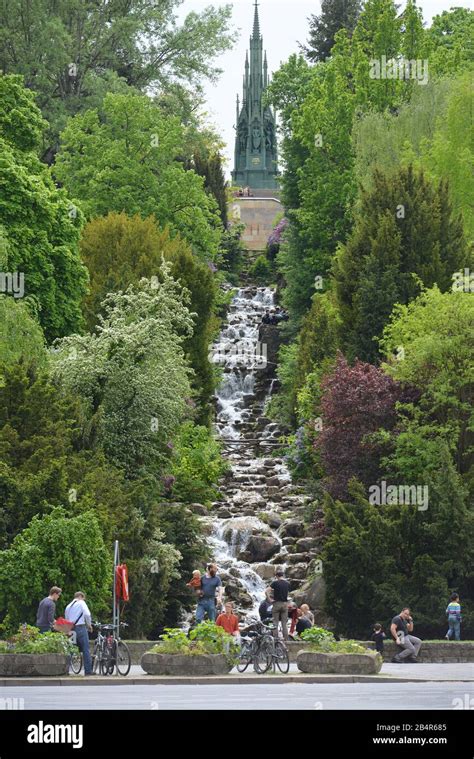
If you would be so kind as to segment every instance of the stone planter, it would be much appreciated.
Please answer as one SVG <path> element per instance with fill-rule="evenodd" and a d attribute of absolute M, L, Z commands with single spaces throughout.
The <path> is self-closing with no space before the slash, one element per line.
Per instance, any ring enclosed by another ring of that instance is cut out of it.
<path fill-rule="evenodd" d="M 228 674 L 232 667 L 228 662 L 225 656 L 221 654 L 215 655 L 201 654 L 197 655 L 175 654 L 145 653 L 141 659 L 141 667 L 147 674 L 158 675 L 192 676 L 215 675 Z"/>
<path fill-rule="evenodd" d="M 315 674 L 365 674 L 369 675 L 379 673 L 382 666 L 382 659 L 379 654 L 371 652 L 363 654 L 330 653 L 316 652 L 304 650 L 297 654 L 296 661 L 298 669 L 303 672 Z"/>
<path fill-rule="evenodd" d="M 67 675 L 69 671 L 69 656 L 62 654 L 13 654 L 0 654 L 0 676 L 7 677 L 25 677 L 56 676 Z"/>

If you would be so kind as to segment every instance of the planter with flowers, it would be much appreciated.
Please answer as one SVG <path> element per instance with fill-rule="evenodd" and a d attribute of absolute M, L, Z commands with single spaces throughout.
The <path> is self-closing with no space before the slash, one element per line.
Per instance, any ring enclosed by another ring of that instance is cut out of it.
<path fill-rule="evenodd" d="M 67 675 L 69 670 L 69 662 L 71 653 L 77 650 L 63 633 L 40 633 L 38 628 L 26 625 L 20 625 L 17 634 L 6 640 L 0 640 L 0 677 L 30 677 Z"/>
<path fill-rule="evenodd" d="M 236 648 L 234 639 L 221 628 L 210 622 L 203 622 L 187 634 L 183 630 L 176 628 L 167 628 L 159 643 L 141 657 L 141 666 L 147 674 L 153 675 L 178 676 L 202 676 L 228 674 L 236 662 Z"/>
<path fill-rule="evenodd" d="M 309 645 L 298 653 L 296 661 L 299 670 L 306 673 L 319 674 L 354 674 L 363 675 L 378 674 L 382 666 L 382 655 L 368 649 L 353 640 L 336 641 L 332 633 L 322 628 L 313 627 L 303 632 L 300 638 Z"/>

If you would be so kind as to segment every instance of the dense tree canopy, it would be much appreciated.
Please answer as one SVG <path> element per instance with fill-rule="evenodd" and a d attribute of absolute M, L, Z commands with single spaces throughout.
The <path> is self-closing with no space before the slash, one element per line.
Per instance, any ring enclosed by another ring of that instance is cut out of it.
<path fill-rule="evenodd" d="M 4 271 L 17 272 L 24 277 L 24 294 L 35 301 L 39 320 L 49 341 L 81 327 L 81 300 L 87 288 L 87 271 L 80 261 L 78 245 L 83 215 L 73 206 L 64 189 L 58 189 L 52 180 L 49 169 L 41 163 L 36 153 L 44 123 L 31 92 L 22 87 L 21 77 L 0 75 L 0 225 Z"/>
<path fill-rule="evenodd" d="M 313 15 L 310 18 L 310 35 L 307 48 L 305 50 L 307 58 L 311 61 L 324 61 L 330 54 L 335 41 L 335 36 L 337 32 L 344 28 L 351 34 L 354 30 L 361 7 L 361 0 L 322 0 L 320 16 Z"/>
<path fill-rule="evenodd" d="M 408 303 L 419 291 L 420 281 L 429 287 L 436 283 L 443 291 L 451 287 L 453 274 L 469 263 L 469 253 L 461 220 L 453 213 L 447 182 L 442 182 L 437 186 L 428 181 L 424 175 L 415 171 L 410 166 L 390 175 L 375 172 L 371 189 L 361 193 L 353 229 L 346 245 L 340 247 L 334 262 L 334 273 L 342 320 L 342 343 L 350 356 L 372 361 L 377 361 L 378 349 L 374 337 L 380 336 L 395 303 Z"/>
<path fill-rule="evenodd" d="M 0 15 L 0 68 L 7 74 L 14 73 L 24 75 L 26 86 L 39 93 L 39 105 L 51 126 L 44 145 L 46 156 L 51 157 L 58 145 L 58 134 L 64 128 L 67 118 L 88 108 L 97 107 L 106 92 L 125 92 L 130 88 L 144 92 L 150 88 L 165 91 L 175 83 L 183 84 L 192 92 L 198 90 L 204 79 L 215 79 L 219 72 L 215 65 L 215 57 L 230 48 L 235 37 L 230 28 L 230 7 L 226 6 L 188 13 L 181 24 L 177 21 L 178 0 L 115 2 L 82 0 L 78 2 L 45 0 L 9 0 L 2 4 Z"/>
<path fill-rule="evenodd" d="M 154 215 L 161 225 L 169 224 L 174 231 L 180 232 L 203 259 L 216 258 L 220 237 L 220 223 L 215 199 L 204 191 L 204 180 L 191 170 L 186 170 L 179 159 L 184 139 L 183 129 L 176 117 L 168 116 L 146 96 L 107 94 L 100 109 L 90 110 L 71 119 L 61 136 L 61 148 L 54 167 L 55 175 L 75 198 L 80 199 L 80 205 L 88 218 L 114 211 L 146 216 Z"/>

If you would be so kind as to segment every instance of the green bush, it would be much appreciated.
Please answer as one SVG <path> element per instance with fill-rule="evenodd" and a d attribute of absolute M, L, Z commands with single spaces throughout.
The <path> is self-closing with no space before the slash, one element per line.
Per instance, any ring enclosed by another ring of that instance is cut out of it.
<path fill-rule="evenodd" d="M 185 422 L 179 430 L 173 444 L 173 450 L 171 466 L 171 474 L 174 479 L 172 490 L 172 498 L 186 502 L 199 502 L 204 503 L 215 499 L 219 495 L 215 485 L 220 476 L 226 471 L 227 465 L 222 457 L 219 444 L 213 439 L 208 429 L 203 426 L 195 426 L 190 422 Z"/>
<path fill-rule="evenodd" d="M 354 654 L 369 653 L 369 650 L 356 641 L 352 640 L 336 641 L 332 633 L 322 628 L 313 627 L 304 631 L 301 635 L 301 639 L 308 643 L 311 651 L 326 653 L 339 653 Z"/>
<path fill-rule="evenodd" d="M 20 625 L 17 633 L 8 640 L 4 641 L 0 641 L 0 653 L 17 654 L 62 654 L 69 655 L 73 652 L 78 650 L 66 635 L 59 633 L 45 633 L 41 634 L 38 628 L 27 625 Z"/>
<path fill-rule="evenodd" d="M 329 631 L 323 628 L 316 627 L 312 627 L 303 631 L 300 638 L 316 646 L 318 646 L 324 643 L 335 642 L 334 635 Z"/>
<path fill-rule="evenodd" d="M 201 655 L 205 654 L 212 655 L 224 654 L 232 666 L 236 663 L 236 643 L 234 638 L 212 622 L 207 621 L 200 624 L 189 633 L 189 637 L 184 631 L 178 628 L 165 628 L 165 633 L 159 642 L 148 653 L 196 655 Z"/>
<path fill-rule="evenodd" d="M 260 255 L 255 261 L 250 268 L 249 271 L 251 278 L 255 280 L 259 284 L 267 284 L 271 276 L 271 266 L 268 260 L 264 255 Z"/>

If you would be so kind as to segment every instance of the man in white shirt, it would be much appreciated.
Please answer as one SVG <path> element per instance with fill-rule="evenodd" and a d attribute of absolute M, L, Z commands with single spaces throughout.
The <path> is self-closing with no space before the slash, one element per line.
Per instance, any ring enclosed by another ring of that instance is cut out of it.
<path fill-rule="evenodd" d="M 83 656 L 85 676 L 93 675 L 88 632 L 92 630 L 91 621 L 91 613 L 85 601 L 85 594 L 79 591 L 74 594 L 74 600 L 66 607 L 65 614 L 65 618 L 69 621 L 74 623 L 74 631 L 76 635 L 77 644 Z"/>

